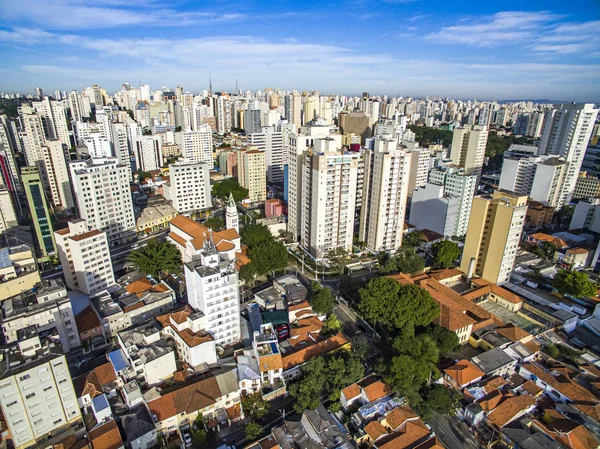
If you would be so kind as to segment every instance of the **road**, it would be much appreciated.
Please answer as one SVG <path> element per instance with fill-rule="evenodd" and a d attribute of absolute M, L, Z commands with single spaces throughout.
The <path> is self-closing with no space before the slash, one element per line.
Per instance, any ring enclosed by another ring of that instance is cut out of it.
<path fill-rule="evenodd" d="M 483 449 L 483 448 L 465 424 L 456 417 L 449 418 L 444 415 L 434 414 L 432 418 L 427 421 L 441 442 L 449 449 Z"/>

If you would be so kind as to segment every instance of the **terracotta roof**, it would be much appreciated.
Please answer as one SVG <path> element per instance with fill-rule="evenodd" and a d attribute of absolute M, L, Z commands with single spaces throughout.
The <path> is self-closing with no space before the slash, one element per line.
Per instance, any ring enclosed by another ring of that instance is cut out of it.
<path fill-rule="evenodd" d="M 478 288 L 475 290 L 467 292 L 462 295 L 463 298 L 468 300 L 471 301 L 477 298 L 479 298 L 491 292 L 492 291 L 492 287 L 491 285 L 487 285 Z"/>
<path fill-rule="evenodd" d="M 536 233 L 531 235 L 532 238 L 539 241 L 544 241 L 552 243 L 557 247 L 559 248 L 563 248 L 568 246 L 566 242 L 563 240 L 557 237 L 552 236 L 544 233 Z"/>
<path fill-rule="evenodd" d="M 499 286 L 495 285 L 492 288 L 492 292 L 496 295 L 509 302 L 516 304 L 522 303 L 523 301 L 519 296 Z"/>
<path fill-rule="evenodd" d="M 186 243 L 186 241 L 184 238 L 177 234 L 173 232 L 170 232 L 168 235 L 169 239 L 170 238 L 180 245 L 184 247 L 185 247 Z"/>
<path fill-rule="evenodd" d="M 63 229 L 55 231 L 55 233 L 59 234 L 60 235 L 68 235 L 70 231 L 70 230 L 68 227 Z"/>
<path fill-rule="evenodd" d="M 426 242 L 431 242 L 439 240 L 444 238 L 444 235 L 438 233 L 434 231 L 428 229 L 424 229 L 420 231 L 422 232 L 423 236 L 422 240 Z"/>
<path fill-rule="evenodd" d="M 310 333 L 318 333 L 323 329 L 323 324 L 316 315 L 311 317 L 302 319 L 297 321 L 298 327 L 294 326 L 290 328 L 290 333 L 291 337 L 295 337 L 303 335 Z"/>
<path fill-rule="evenodd" d="M 456 382 L 460 386 L 466 385 L 484 376 L 486 374 L 482 371 L 470 361 L 464 359 L 445 369 L 444 372 Z"/>
<path fill-rule="evenodd" d="M 305 300 L 297 304 L 289 306 L 288 309 L 289 311 L 293 311 L 302 309 L 307 308 L 312 308 L 307 300 Z"/>
<path fill-rule="evenodd" d="M 529 380 L 527 380 L 521 387 L 531 395 L 535 397 L 542 393 L 544 391 L 534 383 Z"/>
<path fill-rule="evenodd" d="M 488 413 L 498 407 L 501 402 L 507 398 L 497 389 L 493 389 L 482 398 L 476 401 L 485 412 Z"/>
<path fill-rule="evenodd" d="M 413 449 L 446 449 L 446 448 L 437 437 L 434 437 L 414 447 L 416 448 Z"/>
<path fill-rule="evenodd" d="M 334 336 L 293 352 L 284 354 L 283 359 L 283 365 L 284 371 L 304 363 L 310 359 L 310 358 L 325 354 L 343 347 L 349 344 L 349 342 L 340 332 Z"/>
<path fill-rule="evenodd" d="M 540 351 L 541 347 L 536 343 L 532 340 L 523 344 L 531 353 L 536 353 Z"/>
<path fill-rule="evenodd" d="M 108 362 L 95 368 L 94 371 L 101 386 L 105 386 L 111 383 L 117 381 L 117 375 L 111 362 Z"/>
<path fill-rule="evenodd" d="M 268 436 L 258 441 L 258 444 L 261 449 L 273 449 L 278 448 L 280 447 L 276 439 L 271 435 Z"/>
<path fill-rule="evenodd" d="M 363 392 L 364 392 L 369 402 L 372 402 L 382 398 L 391 393 L 390 387 L 386 384 L 383 381 L 379 380 L 368 385 L 363 388 Z"/>
<path fill-rule="evenodd" d="M 148 402 L 148 406 L 152 414 L 156 415 L 158 423 L 184 412 L 188 414 L 199 411 L 216 403 L 217 399 L 222 395 L 215 377 L 211 377 L 166 394 L 155 400 Z"/>
<path fill-rule="evenodd" d="M 230 229 L 226 229 L 215 233 L 219 238 L 231 241 L 240 238 L 239 234 L 235 229 L 231 228 Z"/>
<path fill-rule="evenodd" d="M 545 410 L 545 419 L 543 422 L 536 420 L 535 422 L 541 429 L 545 431 L 566 447 L 573 449 L 597 449 L 600 445 L 598 441 L 589 430 L 582 425 L 569 420 L 554 410 Z"/>
<path fill-rule="evenodd" d="M 124 446 L 121 436 L 116 423 L 113 419 L 94 429 L 88 433 L 93 449 L 117 449 Z"/>
<path fill-rule="evenodd" d="M 223 240 L 222 241 L 215 245 L 217 250 L 222 252 L 229 251 L 235 248 L 235 245 L 229 241 Z"/>
<path fill-rule="evenodd" d="M 282 369 L 283 367 L 281 354 L 271 354 L 271 355 L 259 357 L 259 369 L 261 373 L 274 370 Z"/>
<path fill-rule="evenodd" d="M 384 426 L 380 423 L 375 420 L 368 423 L 364 428 L 364 430 L 372 441 L 375 441 L 383 435 L 385 435 L 388 433 Z"/>
<path fill-rule="evenodd" d="M 385 417 L 385 419 L 389 427 L 394 430 L 398 429 L 401 426 L 407 421 L 412 419 L 417 418 L 417 415 L 411 407 L 407 405 L 397 407 L 389 412 Z"/>
<path fill-rule="evenodd" d="M 500 429 L 509 423 L 527 409 L 536 404 L 536 399 L 529 394 L 508 398 L 497 407 L 490 413 L 488 414 L 487 421 L 495 425 Z"/>
<path fill-rule="evenodd" d="M 100 322 L 96 314 L 91 306 L 87 306 L 86 308 L 82 310 L 79 314 L 75 316 L 76 325 L 79 333 L 83 333 L 97 328 L 101 326 Z"/>
<path fill-rule="evenodd" d="M 584 254 L 589 253 L 589 251 L 585 249 L 581 248 L 571 248 L 566 251 L 575 254 Z"/>
<path fill-rule="evenodd" d="M 69 237 L 70 239 L 75 241 L 79 241 L 96 236 L 102 234 L 102 231 L 98 230 L 93 230 L 88 232 Z"/>
<path fill-rule="evenodd" d="M 381 443 L 376 446 L 380 449 L 405 449 L 413 447 L 419 443 L 428 439 L 431 434 L 430 430 L 426 427 L 420 419 L 417 419 L 413 421 L 409 421 L 399 430 L 382 439 Z"/>
<path fill-rule="evenodd" d="M 457 268 L 447 268 L 449 269 L 445 269 L 432 271 L 428 273 L 431 278 L 438 280 L 442 280 L 450 278 L 457 276 L 462 276 L 463 273 Z"/>
<path fill-rule="evenodd" d="M 126 291 L 130 294 L 135 294 L 146 291 L 152 288 L 152 283 L 146 278 L 141 278 L 129 284 L 125 287 Z"/>
<path fill-rule="evenodd" d="M 502 327 L 498 327 L 495 329 L 497 333 L 505 337 L 514 342 L 516 342 L 524 339 L 528 339 L 532 337 L 530 333 L 518 327 L 517 328 L 514 324 L 510 324 Z"/>
<path fill-rule="evenodd" d="M 171 220 L 170 225 L 171 224 L 179 229 L 189 236 L 189 240 L 195 249 L 201 249 L 204 243 L 205 238 L 209 235 L 209 228 L 189 218 L 182 215 L 179 215 Z M 227 229 L 222 231 L 213 231 L 212 233 L 214 242 L 219 251 L 228 251 L 234 248 L 235 244 L 232 248 L 228 245 L 224 244 L 219 247 L 219 244 L 223 241 L 231 243 L 235 240 L 240 238 L 239 233 L 234 229 Z M 179 236 L 175 237 L 173 231 L 168 235 L 178 243 L 183 246 L 185 246 L 187 240 Z"/>
<path fill-rule="evenodd" d="M 360 390 L 359 386 L 355 383 L 354 383 L 343 389 L 341 393 L 343 394 L 347 401 L 351 400 L 359 396 L 360 396 Z"/>
<path fill-rule="evenodd" d="M 160 323 L 163 328 L 169 327 L 186 343 L 188 347 L 194 347 L 213 340 L 212 334 L 201 332 L 194 333 L 191 329 L 187 328 L 180 331 L 171 323 L 171 318 L 177 324 L 182 324 L 186 322 L 189 315 L 195 312 L 193 310 L 188 304 L 185 307 L 177 311 L 156 317 L 156 320 Z"/>

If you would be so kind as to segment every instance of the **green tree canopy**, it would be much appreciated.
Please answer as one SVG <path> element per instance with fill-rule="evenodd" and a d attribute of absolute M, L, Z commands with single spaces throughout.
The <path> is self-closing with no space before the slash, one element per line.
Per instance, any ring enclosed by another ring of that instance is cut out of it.
<path fill-rule="evenodd" d="M 151 174 L 148 172 L 138 169 L 137 173 L 138 175 L 138 180 L 140 183 L 144 181 L 146 179 L 151 178 Z"/>
<path fill-rule="evenodd" d="M 434 412 L 447 415 L 454 415 L 458 406 L 460 396 L 458 392 L 443 385 L 436 384 L 431 386 L 431 388 L 427 389 L 424 395 L 424 401 L 416 409 L 423 418 L 428 419 Z"/>
<path fill-rule="evenodd" d="M 379 271 L 384 274 L 401 272 L 404 273 L 413 273 L 422 271 L 424 268 L 424 262 L 422 258 L 418 256 L 413 248 L 407 247 L 409 248 L 401 247 L 394 256 L 389 258 L 381 267 Z"/>
<path fill-rule="evenodd" d="M 192 448 L 195 449 L 202 449 L 206 443 L 208 438 L 207 439 L 207 434 L 206 430 L 202 427 L 203 428 L 198 428 L 193 431 L 192 436 Z"/>
<path fill-rule="evenodd" d="M 242 200 L 248 196 L 248 190 L 240 186 L 237 180 L 233 178 L 228 178 L 224 180 L 213 184 L 212 195 L 226 202 L 229 197 L 230 193 L 232 193 L 235 201 L 238 202 Z"/>
<path fill-rule="evenodd" d="M 252 262 L 242 266 L 239 271 L 238 275 L 240 280 L 244 281 L 245 284 L 249 285 L 253 285 L 254 282 L 257 275 L 256 271 L 253 266 Z"/>
<path fill-rule="evenodd" d="M 254 441 L 258 439 L 262 433 L 262 427 L 256 422 L 252 421 L 245 426 L 245 434 L 246 438 L 250 441 Z"/>
<path fill-rule="evenodd" d="M 253 394 L 247 395 L 242 399 L 242 407 L 245 413 L 249 414 L 252 418 L 259 419 L 268 413 L 269 409 L 269 403 L 263 399 L 261 394 L 262 393 L 258 392 Z"/>
<path fill-rule="evenodd" d="M 454 262 L 460 257 L 461 251 L 457 244 L 453 242 L 448 240 L 444 240 L 436 243 L 432 245 L 433 259 L 434 266 L 437 268 L 449 268 L 454 266 Z"/>
<path fill-rule="evenodd" d="M 359 290 L 360 301 L 358 307 L 363 317 L 374 324 L 379 324 L 390 329 L 401 329 L 407 326 L 425 326 L 432 322 L 439 314 L 439 306 L 427 291 L 416 285 L 411 284 L 403 285 L 393 279 L 386 277 L 379 277 L 372 280 L 364 287 Z"/>
<path fill-rule="evenodd" d="M 326 320 L 324 324 L 325 329 L 329 332 L 334 334 L 343 328 L 343 324 L 334 314 L 330 314 L 328 318 Z"/>
<path fill-rule="evenodd" d="M 446 353 L 450 352 L 454 350 L 458 347 L 460 343 L 458 337 L 456 333 L 436 324 L 430 324 L 427 328 L 426 332 L 437 345 L 440 353 Z"/>
<path fill-rule="evenodd" d="M 597 286 L 594 282 L 590 281 L 587 274 L 584 272 L 561 270 L 555 275 L 552 285 L 562 294 L 567 294 L 578 298 L 585 297 L 594 297 L 596 294 Z"/>
<path fill-rule="evenodd" d="M 317 282 L 312 283 L 312 292 L 309 299 L 309 302 L 314 311 L 318 314 L 329 314 L 333 311 L 334 303 L 334 298 L 331 292 L 328 288 L 323 287 Z"/>
<path fill-rule="evenodd" d="M 409 129 L 415 133 L 415 140 L 422 144 L 435 143 L 433 144 L 442 143 L 444 147 L 449 147 L 452 141 L 453 133 L 452 131 L 434 128 L 425 126 L 409 125 Z"/>
<path fill-rule="evenodd" d="M 136 268 L 154 277 L 161 277 L 167 272 L 172 272 L 178 270 L 182 266 L 181 254 L 177 248 L 172 244 L 168 242 L 163 242 L 159 243 L 156 239 L 152 239 L 145 245 L 131 252 L 128 257 L 128 261 L 135 265 Z"/>
<path fill-rule="evenodd" d="M 414 232 L 410 232 L 403 237 L 402 242 L 402 247 L 405 248 L 413 248 L 419 245 L 424 235 L 422 231 L 412 231 Z"/>
<path fill-rule="evenodd" d="M 269 243 L 275 240 L 268 227 L 262 224 L 252 223 L 245 226 L 241 231 L 241 239 L 244 244 L 248 245 L 249 248 L 253 248 L 265 243 Z"/>
<path fill-rule="evenodd" d="M 284 245 L 278 242 L 273 241 L 261 244 L 250 248 L 249 253 L 250 259 L 252 260 L 251 264 L 257 275 L 264 275 L 272 271 L 276 271 L 284 269 L 287 265 L 288 261 L 288 255 L 287 250 Z"/>
<path fill-rule="evenodd" d="M 210 217 L 205 220 L 204 225 L 209 228 L 210 228 L 214 231 L 221 231 L 224 227 L 224 221 L 222 218 L 218 217 Z"/>

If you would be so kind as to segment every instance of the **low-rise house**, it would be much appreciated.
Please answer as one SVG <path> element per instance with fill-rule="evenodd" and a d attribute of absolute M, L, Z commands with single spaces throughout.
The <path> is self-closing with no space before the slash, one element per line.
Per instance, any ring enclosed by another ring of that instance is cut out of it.
<path fill-rule="evenodd" d="M 74 317 L 81 342 L 87 342 L 93 344 L 97 341 L 101 342 L 105 340 L 102 330 L 102 326 L 98 317 L 91 306 L 88 306 L 77 315 Z"/>
<path fill-rule="evenodd" d="M 461 390 L 470 385 L 479 382 L 484 376 L 486 374 L 471 362 L 467 360 L 461 360 L 444 370 L 443 378 L 445 383 L 450 387 Z"/>
<path fill-rule="evenodd" d="M 510 423 L 533 410 L 536 404 L 536 399 L 532 396 L 528 394 L 505 398 L 501 403 L 488 414 L 487 418 L 487 422 L 499 429 L 503 428 Z"/>
<path fill-rule="evenodd" d="M 534 245 L 538 245 L 544 242 L 552 243 L 558 250 L 562 250 L 568 248 L 568 244 L 563 240 L 561 238 L 549 235 L 544 233 L 539 232 L 537 233 L 531 234 L 526 237 L 527 243 Z"/>
<path fill-rule="evenodd" d="M 470 359 L 480 370 L 484 372 L 487 377 L 508 375 L 515 371 L 516 361 L 500 348 L 494 348 Z"/>
<path fill-rule="evenodd" d="M 150 205 L 143 209 L 136 223 L 136 230 L 139 235 L 146 235 L 169 228 L 169 224 L 178 214 L 177 210 L 169 204 L 165 202 L 164 204 L 159 204 L 151 206 Z"/>
<path fill-rule="evenodd" d="M 92 445 L 93 449 L 124 449 L 124 444 L 116 422 L 113 419 L 88 432 L 89 439 Z"/>
<path fill-rule="evenodd" d="M 90 407 L 94 398 L 104 394 L 109 398 L 115 397 L 117 388 L 120 382 L 114 369 L 112 363 L 108 362 L 95 368 L 89 373 L 76 377 L 73 381 L 78 402 L 79 407 L 85 410 Z"/>
<path fill-rule="evenodd" d="M 286 351 L 283 355 L 282 359 L 284 380 L 288 381 L 297 378 L 300 374 L 301 366 L 305 364 L 310 358 L 319 356 L 345 349 L 350 349 L 351 343 L 341 332 L 335 335 L 311 344 L 302 345 L 298 348 Z"/>
<path fill-rule="evenodd" d="M 577 248 L 571 248 L 566 250 L 562 259 L 562 265 L 566 268 L 572 271 L 575 270 L 580 270 L 586 268 L 588 265 L 588 260 L 590 255 L 589 251 L 583 248 L 575 247 Z"/>
<path fill-rule="evenodd" d="M 340 396 L 340 402 L 343 409 L 346 410 L 356 405 L 361 406 L 378 400 L 388 395 L 392 392 L 390 387 L 375 375 L 370 375 L 359 381 L 350 385 L 342 390 Z"/>
<path fill-rule="evenodd" d="M 121 416 L 121 424 L 125 437 L 125 443 L 129 449 L 147 449 L 153 447 L 157 444 L 157 434 L 153 419 L 145 403 L 143 403 L 134 407 L 127 413 Z"/>

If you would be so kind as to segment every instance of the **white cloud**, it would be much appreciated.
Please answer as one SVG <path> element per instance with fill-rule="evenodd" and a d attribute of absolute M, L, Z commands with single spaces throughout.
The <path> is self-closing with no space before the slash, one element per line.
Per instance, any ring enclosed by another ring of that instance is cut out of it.
<path fill-rule="evenodd" d="M 23 44 L 34 44 L 49 40 L 53 35 L 44 30 L 38 29 L 33 29 L 20 27 L 16 27 L 10 31 L 4 30 L 0 30 L 0 41 L 5 42 L 13 42 Z"/>

